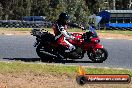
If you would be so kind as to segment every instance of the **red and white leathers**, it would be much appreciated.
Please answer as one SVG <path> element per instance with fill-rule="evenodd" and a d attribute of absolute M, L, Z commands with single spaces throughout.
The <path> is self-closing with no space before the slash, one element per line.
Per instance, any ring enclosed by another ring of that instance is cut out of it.
<path fill-rule="evenodd" d="M 61 22 L 57 21 L 56 21 L 53 26 L 54 33 L 55 35 L 55 39 L 56 39 L 58 43 L 67 48 L 69 49 L 64 52 L 69 52 L 75 50 L 75 46 L 68 42 L 67 39 L 75 39 L 75 37 L 71 35 L 66 31 L 67 29 L 67 24 L 62 24 Z"/>

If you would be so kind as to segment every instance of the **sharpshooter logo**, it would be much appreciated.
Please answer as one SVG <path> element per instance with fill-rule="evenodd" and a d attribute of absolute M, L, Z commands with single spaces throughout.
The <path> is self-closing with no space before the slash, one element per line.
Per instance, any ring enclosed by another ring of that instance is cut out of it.
<path fill-rule="evenodd" d="M 86 74 L 85 70 L 80 66 L 79 69 L 79 74 L 76 78 L 77 83 L 81 85 L 88 83 L 130 83 L 131 79 L 130 75 L 126 74 Z"/>

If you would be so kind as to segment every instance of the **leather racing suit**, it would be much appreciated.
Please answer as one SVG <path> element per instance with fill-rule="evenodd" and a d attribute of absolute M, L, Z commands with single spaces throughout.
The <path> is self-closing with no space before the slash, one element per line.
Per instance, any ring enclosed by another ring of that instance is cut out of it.
<path fill-rule="evenodd" d="M 61 21 L 57 20 L 53 25 L 53 28 L 55 36 L 55 40 L 57 40 L 57 43 L 63 46 L 69 50 L 65 50 L 65 52 L 69 52 L 75 50 L 76 49 L 74 45 L 73 45 L 68 41 L 66 40 L 69 39 L 73 39 L 74 41 L 75 37 L 69 34 L 66 30 L 67 30 L 67 26 L 69 26 L 81 28 L 82 27 L 80 27 L 76 24 L 69 23 L 65 24 L 64 25 Z"/>

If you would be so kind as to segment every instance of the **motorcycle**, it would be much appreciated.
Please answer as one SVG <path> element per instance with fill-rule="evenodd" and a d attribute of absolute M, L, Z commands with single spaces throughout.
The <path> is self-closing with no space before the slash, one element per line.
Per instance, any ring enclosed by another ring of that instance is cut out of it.
<path fill-rule="evenodd" d="M 57 43 L 56 39 L 55 41 L 55 36 L 49 32 L 43 29 L 32 29 L 31 35 L 36 36 L 36 41 L 34 45 L 35 48 L 36 46 L 36 50 L 37 54 L 41 59 L 41 61 L 60 61 L 66 59 L 73 59 L 71 60 L 81 59 L 83 58 L 85 53 L 87 53 L 88 56 L 91 61 L 96 62 L 101 62 L 101 63 L 106 60 L 108 56 L 108 52 L 107 51 L 103 46 L 103 45 L 100 44 L 100 40 L 94 28 L 91 25 L 91 28 L 89 28 L 89 31 L 85 31 L 84 33 L 72 33 L 70 34 L 76 38 L 76 40 L 69 39 L 68 41 L 76 47 L 76 50 L 75 50 L 71 52 L 65 52 L 66 48 Z"/>

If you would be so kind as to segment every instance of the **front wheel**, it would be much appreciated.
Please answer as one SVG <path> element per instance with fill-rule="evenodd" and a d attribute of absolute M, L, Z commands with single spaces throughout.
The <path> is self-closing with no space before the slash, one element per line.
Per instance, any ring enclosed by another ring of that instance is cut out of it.
<path fill-rule="evenodd" d="M 108 55 L 108 53 L 106 49 L 104 48 L 100 48 L 98 49 L 97 49 L 87 52 L 89 59 L 93 61 L 94 62 L 100 62 L 101 63 L 107 59 Z"/>

